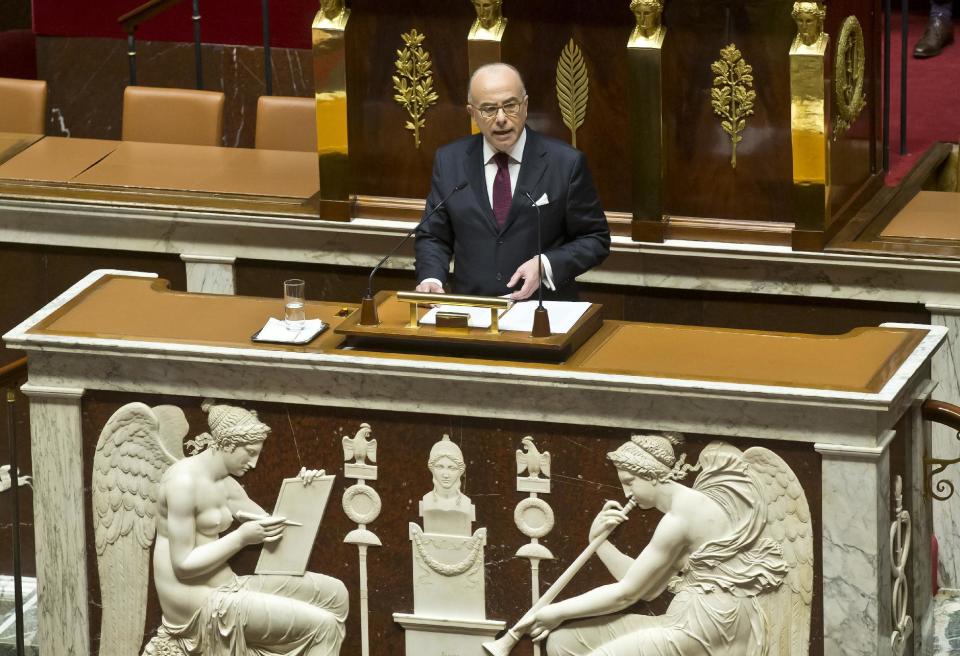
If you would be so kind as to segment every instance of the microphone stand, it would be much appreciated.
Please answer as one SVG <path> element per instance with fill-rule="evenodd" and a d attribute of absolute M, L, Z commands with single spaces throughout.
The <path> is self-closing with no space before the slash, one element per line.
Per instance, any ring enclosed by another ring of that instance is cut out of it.
<path fill-rule="evenodd" d="M 424 223 L 443 207 L 454 194 L 469 185 L 465 180 L 457 185 L 414 226 L 393 249 L 382 258 L 371 271 L 368 280 L 368 286 L 361 303 L 359 325 L 368 326 L 376 326 L 380 324 L 372 290 L 372 282 L 375 275 L 384 263 L 399 250 L 402 245 L 422 227 Z"/>
<path fill-rule="evenodd" d="M 538 306 L 534 312 L 534 318 L 531 337 L 549 337 L 551 333 L 550 323 L 548 310 L 543 306 L 543 281 L 542 246 L 541 225 L 542 227 L 541 212 L 531 194 L 527 191 L 523 192 L 537 212 L 537 230 L 538 252 L 537 250 L 539 279 L 538 290 Z"/>

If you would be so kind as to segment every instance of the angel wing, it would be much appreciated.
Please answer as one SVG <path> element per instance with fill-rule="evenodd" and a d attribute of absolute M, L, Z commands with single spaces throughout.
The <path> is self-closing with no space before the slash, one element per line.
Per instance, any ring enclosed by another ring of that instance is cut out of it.
<path fill-rule="evenodd" d="M 142 403 L 130 403 L 116 410 L 101 431 L 94 456 L 92 478 L 93 521 L 101 591 L 102 611 L 100 656 L 123 656 L 139 653 L 144 629 L 149 571 L 149 550 L 155 538 L 156 503 L 160 479 L 170 465 L 183 457 L 182 444 L 189 428 L 182 410 L 173 406 L 159 406 L 153 409 Z"/>
<path fill-rule="evenodd" d="M 516 449 L 517 475 L 521 475 L 525 471 L 527 470 L 527 457 L 525 452 L 520 449 Z"/>
<path fill-rule="evenodd" d="M 808 655 L 813 587 L 813 533 L 808 503 L 804 492 L 796 476 L 787 463 L 775 453 L 763 447 L 753 447 L 744 452 L 743 458 L 760 485 L 767 507 L 767 521 L 762 535 L 782 545 L 783 557 L 790 569 L 782 585 L 776 590 L 761 595 L 759 601 L 770 623 L 770 656 L 804 656 Z"/>
<path fill-rule="evenodd" d="M 550 474 L 551 456 L 549 452 L 543 452 L 540 457 L 540 469 L 545 478 L 550 478 Z"/>
<path fill-rule="evenodd" d="M 377 462 L 377 441 L 375 438 L 369 440 L 367 444 L 367 458 L 370 462 L 375 463 Z"/>
<path fill-rule="evenodd" d="M 351 462 L 354 458 L 354 453 L 353 438 L 346 436 L 342 437 L 342 442 L 344 457 L 344 462 Z"/>

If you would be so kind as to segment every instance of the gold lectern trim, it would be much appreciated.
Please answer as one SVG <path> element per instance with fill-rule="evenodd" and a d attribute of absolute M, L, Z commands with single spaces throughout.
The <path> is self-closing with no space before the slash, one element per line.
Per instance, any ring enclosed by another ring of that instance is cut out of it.
<path fill-rule="evenodd" d="M 556 77 L 556 85 L 557 97 L 564 125 L 571 131 L 571 145 L 576 146 L 576 132 L 584 123 L 586 115 L 589 96 L 589 75 L 580 48 L 572 38 L 564 48 L 558 61 Z"/>
<path fill-rule="evenodd" d="M 851 15 L 844 20 L 838 40 L 835 61 L 835 91 L 838 113 L 834 128 L 834 140 L 847 131 L 858 118 L 866 103 L 864 88 L 865 66 L 865 52 L 863 32 L 859 21 L 856 16 Z"/>
<path fill-rule="evenodd" d="M 736 168 L 736 146 L 742 139 L 741 133 L 745 130 L 747 117 L 754 113 L 753 108 L 757 93 L 752 90 L 753 84 L 752 66 L 746 63 L 735 44 L 731 44 L 721 50 L 721 57 L 710 66 L 715 76 L 711 93 L 713 112 L 723 119 L 721 123 L 724 132 L 729 135 L 732 143 L 731 166 Z"/>
<path fill-rule="evenodd" d="M 412 29 L 411 31 L 401 35 L 406 47 L 398 50 L 395 65 L 397 74 L 392 77 L 396 94 L 394 98 L 408 113 L 411 119 L 405 123 L 405 128 L 411 131 L 414 137 L 415 147 L 419 149 L 421 143 L 420 132 L 425 126 L 425 111 L 438 101 L 438 96 L 433 87 L 432 64 L 429 53 L 422 46 L 425 36 Z"/>

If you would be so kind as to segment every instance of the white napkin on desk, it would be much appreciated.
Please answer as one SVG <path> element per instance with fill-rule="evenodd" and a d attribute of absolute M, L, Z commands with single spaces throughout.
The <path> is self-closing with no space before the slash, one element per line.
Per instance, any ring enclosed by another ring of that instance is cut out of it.
<path fill-rule="evenodd" d="M 271 317 L 254 338 L 254 340 L 294 344 L 303 344 L 308 342 L 327 326 L 321 319 L 304 320 L 301 330 L 288 330 L 284 321 Z"/>

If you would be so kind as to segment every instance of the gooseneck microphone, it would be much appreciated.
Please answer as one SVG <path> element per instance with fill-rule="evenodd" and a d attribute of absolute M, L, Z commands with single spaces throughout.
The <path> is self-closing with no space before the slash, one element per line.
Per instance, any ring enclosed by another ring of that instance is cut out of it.
<path fill-rule="evenodd" d="M 531 335 L 534 337 L 547 337 L 551 334 L 548 311 L 543 304 L 543 277 L 544 273 L 542 259 L 542 219 L 540 207 L 536 202 L 530 192 L 525 190 L 524 194 L 536 210 L 537 214 L 537 246 L 538 268 L 539 272 L 538 281 L 538 306 L 534 313 L 534 318 L 533 327 Z"/>
<path fill-rule="evenodd" d="M 362 298 L 360 325 L 378 325 L 379 323 L 373 297 L 373 278 L 385 262 L 399 250 L 424 224 L 430 218 L 445 205 L 450 198 L 456 193 L 468 186 L 468 181 L 461 181 L 438 203 L 427 213 L 422 218 L 397 244 L 394 248 L 383 257 L 373 268 L 368 278 L 368 285 L 365 296 Z"/>

